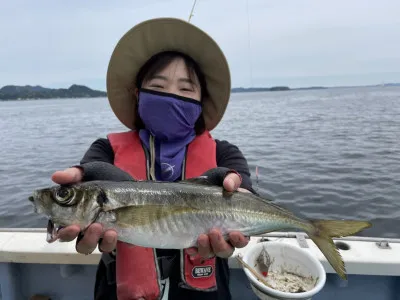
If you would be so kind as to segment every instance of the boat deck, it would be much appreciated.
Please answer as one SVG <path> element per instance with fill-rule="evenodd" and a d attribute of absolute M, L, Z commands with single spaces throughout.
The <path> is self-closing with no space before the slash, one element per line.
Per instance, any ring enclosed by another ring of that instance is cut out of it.
<path fill-rule="evenodd" d="M 36 294 L 49 296 L 52 300 L 93 299 L 93 289 L 97 264 L 101 255 L 97 249 L 91 255 L 82 255 L 75 251 L 75 242 L 64 243 L 56 242 L 49 244 L 45 241 L 46 235 L 46 229 L 0 229 L 0 300 L 12 300 L 27 299 Z M 341 280 L 336 274 L 315 244 L 303 234 L 297 235 L 293 233 L 276 233 L 257 237 L 252 237 L 250 243 L 256 243 L 267 238 L 271 242 L 277 240 L 299 246 L 303 246 L 320 260 L 327 273 L 327 279 L 324 289 L 312 299 L 369 299 L 396 300 L 400 299 L 400 239 L 389 239 L 352 237 L 335 240 L 342 249 L 340 251 L 345 262 L 348 275 L 348 281 Z M 235 256 L 246 251 L 246 248 L 236 250 L 233 257 L 229 259 L 229 263 L 231 271 L 231 287 L 233 299 L 257 299 L 252 291 L 245 275 Z"/>

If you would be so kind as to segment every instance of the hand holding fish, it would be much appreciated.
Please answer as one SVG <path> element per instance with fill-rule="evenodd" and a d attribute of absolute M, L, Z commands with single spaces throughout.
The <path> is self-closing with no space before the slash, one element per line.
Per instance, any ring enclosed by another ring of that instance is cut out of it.
<path fill-rule="evenodd" d="M 105 252 L 110 252 L 115 249 L 117 240 L 117 232 L 111 229 L 104 232 L 102 225 L 98 223 L 94 223 L 88 227 L 82 239 L 76 244 L 76 249 L 79 253 L 86 254 L 92 253 L 96 248 L 100 239 L 102 239 L 99 245 L 99 250 Z M 83 172 L 78 166 L 61 171 L 57 171 L 52 175 L 52 179 L 55 183 L 62 184 L 79 183 L 83 177 Z M 59 239 L 62 241 L 68 242 L 73 240 L 78 237 L 80 230 L 79 226 L 75 225 L 70 225 L 59 230 L 58 235 Z"/>
<path fill-rule="evenodd" d="M 200 256 L 205 257 L 210 257 L 214 255 L 221 257 L 226 258 L 230 257 L 233 253 L 235 248 L 242 248 L 246 246 L 249 241 L 242 233 L 238 232 L 231 232 L 229 235 L 229 243 L 225 241 L 220 231 L 213 228 L 209 234 L 201 234 L 198 239 L 198 247 L 197 252 Z M 223 185 L 226 190 L 231 192 L 237 190 L 241 192 L 250 192 L 247 190 L 239 187 L 241 183 L 241 179 L 238 174 L 234 173 L 230 173 L 224 178 Z M 197 250 L 193 248 L 193 254 Z"/>

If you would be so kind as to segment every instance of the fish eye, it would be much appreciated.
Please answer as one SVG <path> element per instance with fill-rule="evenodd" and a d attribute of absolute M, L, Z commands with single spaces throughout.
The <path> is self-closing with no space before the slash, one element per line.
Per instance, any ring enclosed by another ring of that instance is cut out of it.
<path fill-rule="evenodd" d="M 63 203 L 63 204 L 68 203 L 73 200 L 74 193 L 73 189 L 65 188 L 66 187 L 61 187 L 55 191 L 55 197 L 58 202 Z"/>

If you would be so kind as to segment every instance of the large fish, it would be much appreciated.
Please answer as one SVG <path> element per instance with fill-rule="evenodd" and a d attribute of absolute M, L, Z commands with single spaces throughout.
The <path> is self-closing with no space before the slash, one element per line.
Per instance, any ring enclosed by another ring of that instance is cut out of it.
<path fill-rule="evenodd" d="M 29 199 L 34 204 L 35 212 L 49 216 L 49 242 L 56 239 L 53 234 L 55 225 L 67 226 L 76 223 L 83 231 L 93 222 L 101 223 L 106 229 L 112 228 L 116 230 L 120 241 L 145 247 L 157 248 L 180 249 L 197 246 L 197 239 L 200 234 L 209 232 L 213 228 L 218 228 L 227 239 L 230 231 L 239 231 L 245 235 L 250 236 L 286 229 L 304 230 L 318 247 L 341 278 L 347 279 L 344 263 L 331 237 L 340 237 L 354 234 L 371 226 L 370 222 L 345 220 L 305 220 L 282 208 L 270 201 L 251 193 L 235 192 L 231 193 L 218 186 L 210 185 L 205 177 L 199 177 L 179 182 L 135 181 L 92 181 L 66 186 L 59 185 L 35 191 Z"/>

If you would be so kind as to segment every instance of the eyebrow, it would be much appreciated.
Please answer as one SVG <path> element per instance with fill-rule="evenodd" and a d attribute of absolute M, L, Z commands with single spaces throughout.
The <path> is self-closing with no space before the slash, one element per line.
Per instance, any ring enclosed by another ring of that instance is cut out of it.
<path fill-rule="evenodd" d="M 186 82 L 192 84 L 194 84 L 194 82 L 188 78 L 181 78 L 177 81 L 184 82 Z"/>
<path fill-rule="evenodd" d="M 154 77 L 153 75 L 151 79 L 150 77 L 150 80 L 155 79 L 160 79 L 166 81 L 168 81 L 168 78 L 164 76 L 160 75 L 154 75 Z M 184 82 L 188 82 L 186 83 L 194 84 L 192 80 L 189 79 L 191 78 L 181 78 L 177 81 Z"/>
<path fill-rule="evenodd" d="M 155 75 L 151 77 L 150 80 L 156 79 L 160 79 L 165 81 L 169 80 L 164 76 L 159 75 Z"/>

